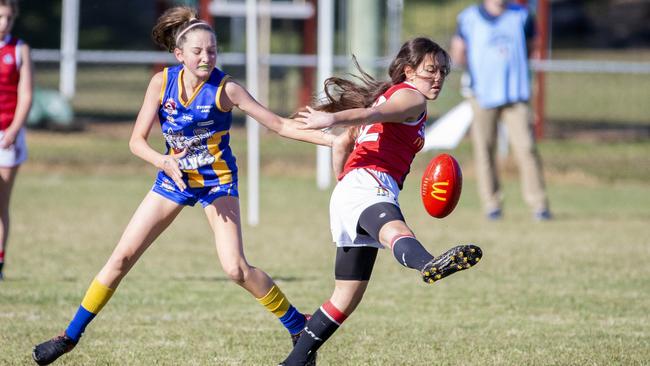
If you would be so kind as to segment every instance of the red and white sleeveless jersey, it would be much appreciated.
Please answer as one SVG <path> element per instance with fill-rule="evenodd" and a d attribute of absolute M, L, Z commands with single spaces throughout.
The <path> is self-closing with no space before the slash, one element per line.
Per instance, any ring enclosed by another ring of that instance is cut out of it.
<path fill-rule="evenodd" d="M 17 104 L 17 96 L 18 84 L 20 77 L 20 68 L 21 64 L 20 45 L 23 43 L 17 38 L 7 35 L 0 43 L 0 130 L 4 131 L 13 121 L 15 109 Z"/>
<path fill-rule="evenodd" d="M 410 170 L 410 166 L 417 152 L 421 150 L 424 144 L 425 130 L 425 123 L 428 115 L 425 110 L 416 121 L 399 123 L 391 122 L 379 122 L 361 126 L 360 132 L 355 142 L 355 146 L 347 160 L 342 173 L 338 177 L 339 181 L 351 170 L 361 168 L 368 168 L 387 173 L 395 179 L 401 190 L 405 178 Z M 413 85 L 406 82 L 402 82 L 391 87 L 376 100 L 373 106 L 377 106 L 387 101 L 397 90 L 408 89 L 417 90 Z"/>

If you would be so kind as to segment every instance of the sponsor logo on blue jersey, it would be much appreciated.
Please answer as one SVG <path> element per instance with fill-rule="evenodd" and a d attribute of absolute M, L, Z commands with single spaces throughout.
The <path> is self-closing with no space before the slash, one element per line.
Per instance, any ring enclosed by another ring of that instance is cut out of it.
<path fill-rule="evenodd" d="M 212 105 L 198 105 L 194 107 L 202 113 L 209 113 L 211 108 L 212 108 Z"/>
<path fill-rule="evenodd" d="M 167 113 L 171 115 L 176 115 L 177 113 L 177 107 L 176 103 L 172 98 L 168 98 L 165 102 L 163 106 L 163 108 L 165 111 Z"/>
<path fill-rule="evenodd" d="M 163 180 L 160 187 L 167 191 L 173 192 L 175 191 L 174 184 L 169 181 L 170 180 L 164 179 Z"/>

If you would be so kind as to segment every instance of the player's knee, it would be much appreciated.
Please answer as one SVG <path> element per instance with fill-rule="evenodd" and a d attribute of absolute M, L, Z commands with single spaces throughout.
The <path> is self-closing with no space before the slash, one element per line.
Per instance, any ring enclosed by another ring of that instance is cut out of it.
<path fill-rule="evenodd" d="M 240 268 L 236 268 L 231 270 L 227 270 L 226 273 L 227 277 L 232 281 L 238 284 L 242 284 L 245 282 L 245 278 L 244 271 L 243 272 Z"/>
<path fill-rule="evenodd" d="M 240 265 L 236 265 L 234 266 L 224 266 L 223 268 L 224 272 L 229 279 L 234 282 L 238 284 L 242 284 L 244 283 L 246 278 L 244 269 L 239 266 Z"/>
<path fill-rule="evenodd" d="M 379 241 L 383 244 L 392 247 L 395 240 L 402 237 L 413 237 L 414 234 L 408 227 L 404 222 L 395 222 L 383 226 L 379 234 Z"/>
<path fill-rule="evenodd" d="M 394 221 L 399 221 L 403 222 L 404 218 L 398 206 L 394 204 L 386 202 L 381 202 L 370 206 L 363 211 L 359 218 L 358 227 L 374 239 L 378 241 L 380 240 L 380 232 L 387 223 Z"/>

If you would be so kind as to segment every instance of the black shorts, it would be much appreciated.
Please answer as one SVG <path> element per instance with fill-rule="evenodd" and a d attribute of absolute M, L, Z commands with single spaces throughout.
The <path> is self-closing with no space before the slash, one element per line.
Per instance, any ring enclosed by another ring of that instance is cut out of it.
<path fill-rule="evenodd" d="M 340 280 L 367 281 L 370 279 L 371 275 L 377 255 L 378 249 L 374 247 L 337 247 L 335 267 L 335 279 Z"/>

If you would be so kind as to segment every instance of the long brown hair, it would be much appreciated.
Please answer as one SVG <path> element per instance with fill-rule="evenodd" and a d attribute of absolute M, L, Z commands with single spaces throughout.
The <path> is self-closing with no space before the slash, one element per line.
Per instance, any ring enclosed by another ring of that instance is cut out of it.
<path fill-rule="evenodd" d="M 161 47 L 171 52 L 176 48 L 181 48 L 189 32 L 185 33 L 177 40 L 179 34 L 192 25 L 190 32 L 197 29 L 201 29 L 214 32 L 210 25 L 198 19 L 196 11 L 190 7 L 180 6 L 171 8 L 164 12 L 158 19 L 152 30 L 152 37 L 154 42 Z"/>
<path fill-rule="evenodd" d="M 388 71 L 391 81 L 378 81 L 362 69 L 353 55 L 353 62 L 360 75 L 350 75 L 358 82 L 338 77 L 329 77 L 324 84 L 324 98 L 316 103 L 315 109 L 328 112 L 335 112 L 355 108 L 368 108 L 390 87 L 406 80 L 405 69 L 407 65 L 414 69 L 423 61 L 427 54 L 432 54 L 434 61 L 440 60 L 437 56 L 442 55 L 442 61 L 434 65 L 446 76 L 450 70 L 450 57 L 444 49 L 431 39 L 424 37 L 416 37 L 404 43 L 390 65 Z"/>

